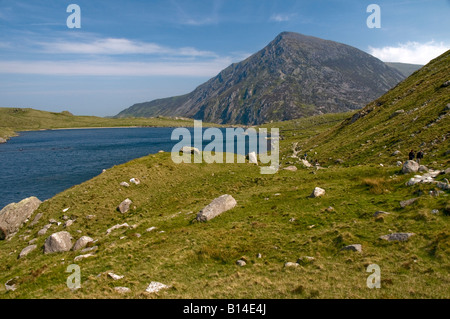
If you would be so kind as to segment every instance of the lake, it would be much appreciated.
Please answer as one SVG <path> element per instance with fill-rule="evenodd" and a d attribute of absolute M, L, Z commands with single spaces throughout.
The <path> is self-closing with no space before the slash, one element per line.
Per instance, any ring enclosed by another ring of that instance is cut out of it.
<path fill-rule="evenodd" d="M 27 197 L 35 196 L 43 201 L 73 186 L 84 182 L 100 174 L 103 170 L 149 154 L 154 154 L 162 150 L 168 152 L 180 141 L 171 141 L 172 128 L 106 128 L 104 129 L 75 129 L 21 132 L 20 136 L 12 138 L 5 144 L 0 144 L 0 209 L 12 202 L 18 202 Z M 193 133 L 193 128 L 188 130 Z"/>

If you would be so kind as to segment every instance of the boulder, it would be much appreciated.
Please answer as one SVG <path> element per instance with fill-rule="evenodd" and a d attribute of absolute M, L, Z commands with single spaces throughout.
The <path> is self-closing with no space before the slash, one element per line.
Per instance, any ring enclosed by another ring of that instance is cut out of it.
<path fill-rule="evenodd" d="M 230 195 L 223 195 L 218 198 L 214 199 L 211 203 L 198 213 L 196 219 L 201 222 L 205 222 L 210 220 L 229 210 L 233 209 L 237 204 L 236 200 Z"/>
<path fill-rule="evenodd" d="M 326 191 L 324 189 L 317 187 L 316 187 L 313 192 L 310 196 L 311 198 L 315 198 L 320 197 L 324 195 L 325 195 Z"/>
<path fill-rule="evenodd" d="M 74 251 L 81 250 L 85 248 L 89 243 L 94 242 L 94 241 L 91 237 L 85 236 L 83 236 L 77 240 L 72 249 Z"/>
<path fill-rule="evenodd" d="M 248 154 L 248 157 L 249 163 L 258 165 L 258 161 L 256 152 L 252 152 Z"/>
<path fill-rule="evenodd" d="M 132 201 L 128 198 L 122 202 L 118 207 L 118 210 L 123 214 L 128 212 L 132 203 Z"/>
<path fill-rule="evenodd" d="M 26 256 L 37 248 L 37 245 L 31 245 L 23 249 L 19 255 L 19 259 L 22 258 Z"/>
<path fill-rule="evenodd" d="M 362 252 L 362 245 L 360 244 L 352 244 L 354 245 L 350 245 L 345 247 L 340 250 L 342 251 L 347 251 Z"/>
<path fill-rule="evenodd" d="M 185 153 L 191 154 L 195 154 L 200 155 L 201 153 L 199 149 L 194 147 L 185 146 L 181 148 L 180 152 Z"/>
<path fill-rule="evenodd" d="M 148 293 L 156 293 L 163 289 L 167 289 L 170 287 L 168 286 L 158 282 L 151 282 L 147 288 L 146 291 Z"/>
<path fill-rule="evenodd" d="M 400 205 L 403 209 L 404 208 L 411 205 L 419 199 L 417 198 L 413 198 L 408 200 L 402 201 L 401 200 Z"/>
<path fill-rule="evenodd" d="M 27 219 L 29 219 L 39 206 L 41 202 L 38 198 L 34 197 L 29 198 L 25 199 L 18 203 L 14 203 L 10 204 L 3 208 L 0 212 L 0 240 L 8 238 L 14 235 L 19 229 Z"/>
<path fill-rule="evenodd" d="M 402 170 L 403 174 L 406 174 L 418 172 L 420 165 L 416 162 L 411 160 L 404 162 Z"/>
<path fill-rule="evenodd" d="M 44 253 L 47 254 L 61 252 L 65 252 L 70 251 L 73 245 L 72 241 L 72 237 L 71 234 L 65 231 L 60 231 L 62 232 L 55 233 L 48 237 L 45 242 L 44 245 Z"/>
<path fill-rule="evenodd" d="M 385 235 L 380 237 L 380 239 L 390 241 L 407 241 L 410 237 L 416 235 L 413 233 L 392 233 L 394 234 Z"/>

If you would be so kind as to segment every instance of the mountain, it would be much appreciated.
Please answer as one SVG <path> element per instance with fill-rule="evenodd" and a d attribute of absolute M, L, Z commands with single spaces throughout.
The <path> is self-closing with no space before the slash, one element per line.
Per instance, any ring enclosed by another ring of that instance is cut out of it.
<path fill-rule="evenodd" d="M 151 117 L 160 115 L 173 116 L 184 116 L 216 123 L 241 124 L 259 124 L 270 121 L 279 121 L 326 113 L 344 112 L 361 108 L 365 105 L 383 94 L 405 78 L 401 73 L 370 55 L 348 45 L 290 32 L 284 32 L 279 35 L 265 48 L 240 63 L 233 64 L 205 83 L 186 95 L 137 104 L 119 113 L 116 117 Z"/>
<path fill-rule="evenodd" d="M 423 67 L 423 65 L 413 64 L 402 63 L 390 62 L 386 62 L 387 65 L 395 69 L 396 69 L 406 77 L 408 77 L 418 70 Z"/>
<path fill-rule="evenodd" d="M 344 159 L 348 164 L 365 163 L 369 161 L 388 162 L 405 161 L 411 148 L 417 151 L 421 149 L 425 151 L 425 155 L 428 159 L 449 158 L 450 145 L 450 50 L 435 59 L 384 95 L 371 103 L 332 129 L 313 138 L 300 147 L 307 149 L 313 148 L 324 160 L 331 159 Z"/>

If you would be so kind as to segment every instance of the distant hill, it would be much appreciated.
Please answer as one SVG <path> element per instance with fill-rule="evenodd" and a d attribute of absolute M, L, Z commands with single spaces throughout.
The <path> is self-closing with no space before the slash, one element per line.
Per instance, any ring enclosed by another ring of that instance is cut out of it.
<path fill-rule="evenodd" d="M 312 148 L 324 159 L 342 159 L 349 163 L 361 163 L 369 161 L 388 161 L 405 160 L 409 151 L 423 149 L 428 159 L 443 157 L 448 159 L 450 148 L 450 50 L 435 59 L 390 91 L 347 119 L 341 124 L 332 129 L 313 138 L 303 146 L 306 150 Z M 392 156 L 395 151 L 401 151 L 398 155 Z"/>
<path fill-rule="evenodd" d="M 370 55 L 348 45 L 290 32 L 284 32 L 279 35 L 265 48 L 240 63 L 233 64 L 189 94 L 137 104 L 119 113 L 116 117 L 141 116 L 148 117 L 160 115 L 173 116 L 184 116 L 215 123 L 242 124 L 259 124 L 271 121 L 279 121 L 326 113 L 345 112 L 361 108 L 368 103 L 382 95 L 406 77 L 402 74 Z"/>
<path fill-rule="evenodd" d="M 42 111 L 30 108 L 0 108 L 0 135 L 1 141 L 15 135 L 14 132 L 21 131 L 46 129 L 67 128 L 100 127 L 142 126 L 163 126 L 168 127 L 193 126 L 193 120 L 185 119 L 178 119 L 159 117 L 161 118 L 143 119 L 130 118 L 124 119 L 110 119 L 92 116 L 75 116 L 66 110 L 60 113 Z"/>
<path fill-rule="evenodd" d="M 413 64 L 402 63 L 390 62 L 386 62 L 387 65 L 393 68 L 398 70 L 400 72 L 406 77 L 408 77 L 414 73 L 416 71 L 423 67 L 423 65 Z"/>

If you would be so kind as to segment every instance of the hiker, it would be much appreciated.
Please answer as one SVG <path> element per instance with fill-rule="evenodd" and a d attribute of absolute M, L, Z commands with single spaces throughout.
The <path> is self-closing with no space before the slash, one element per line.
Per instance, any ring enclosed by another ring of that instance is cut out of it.
<path fill-rule="evenodd" d="M 307 156 L 308 156 L 306 152 L 304 155 L 304 160 L 307 160 Z"/>
<path fill-rule="evenodd" d="M 410 161 L 414 160 L 415 156 L 415 154 L 414 150 L 411 150 L 410 154 L 409 152 L 409 159 Z"/>
<path fill-rule="evenodd" d="M 422 150 L 420 150 L 417 154 L 416 156 L 417 160 L 417 161 L 420 165 L 420 161 L 423 159 L 424 155 Z"/>

